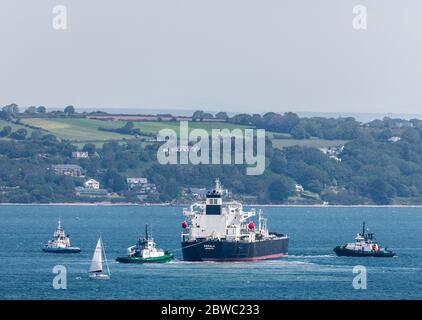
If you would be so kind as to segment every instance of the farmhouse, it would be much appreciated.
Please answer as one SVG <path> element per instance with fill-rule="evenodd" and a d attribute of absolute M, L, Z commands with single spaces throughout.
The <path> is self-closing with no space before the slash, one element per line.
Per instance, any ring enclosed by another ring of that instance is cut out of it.
<path fill-rule="evenodd" d="M 83 176 L 83 169 L 79 165 L 69 164 L 59 164 L 57 165 L 53 165 L 52 168 L 57 175 L 65 175 L 70 176 L 79 177 Z"/>
<path fill-rule="evenodd" d="M 78 151 L 74 152 L 72 152 L 72 158 L 81 159 L 85 158 L 89 158 L 89 156 L 88 152 Z"/>

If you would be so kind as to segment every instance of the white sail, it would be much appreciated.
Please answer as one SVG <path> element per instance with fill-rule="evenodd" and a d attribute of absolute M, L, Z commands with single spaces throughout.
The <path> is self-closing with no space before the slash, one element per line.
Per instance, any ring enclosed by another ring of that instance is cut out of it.
<path fill-rule="evenodd" d="M 90 268 L 89 267 L 89 272 L 101 272 L 103 269 L 103 265 L 102 267 L 103 262 L 102 249 L 102 245 L 101 238 L 99 238 L 93 256 Z"/>

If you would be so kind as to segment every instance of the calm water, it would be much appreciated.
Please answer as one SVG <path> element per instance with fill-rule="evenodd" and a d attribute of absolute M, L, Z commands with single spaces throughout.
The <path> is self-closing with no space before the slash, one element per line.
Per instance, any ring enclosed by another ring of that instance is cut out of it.
<path fill-rule="evenodd" d="M 0 206 L 0 299 L 327 299 L 422 299 L 422 209 L 410 208 L 264 208 L 271 230 L 287 233 L 291 238 L 288 258 L 261 262 L 217 263 L 190 263 L 181 261 L 181 253 L 179 249 L 180 224 L 183 219 L 180 208 L 162 207 L 16 206 Z M 176 261 L 165 264 L 128 265 L 115 263 L 115 257 L 126 254 L 126 248 L 134 243 L 147 222 L 153 224 L 153 233 L 159 247 L 175 251 Z M 336 257 L 332 251 L 333 247 L 352 239 L 359 230 L 364 219 L 381 243 L 390 247 L 398 253 L 398 257 L 389 259 Z M 82 253 L 73 255 L 56 255 L 41 252 L 41 248 L 52 235 L 60 216 L 66 232 L 71 235 L 72 244 L 82 248 Z M 90 281 L 86 273 L 99 234 L 103 237 L 112 275 L 109 281 Z M 57 264 L 66 266 L 68 274 L 67 290 L 54 290 L 52 284 L 53 277 L 52 268 Z M 352 284 L 353 276 L 352 267 L 359 264 L 367 267 L 367 290 L 354 290 Z"/>

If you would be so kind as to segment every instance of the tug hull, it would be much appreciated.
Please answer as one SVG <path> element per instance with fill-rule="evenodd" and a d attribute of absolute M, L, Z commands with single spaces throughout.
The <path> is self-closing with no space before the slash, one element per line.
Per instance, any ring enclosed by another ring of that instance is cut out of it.
<path fill-rule="evenodd" d="M 45 247 L 42 249 L 44 252 L 53 253 L 78 253 L 82 250 L 81 249 L 77 247 L 59 248 L 53 248 Z"/>
<path fill-rule="evenodd" d="M 149 258 L 135 257 L 125 256 L 127 257 L 119 257 L 115 260 L 118 262 L 123 263 L 160 263 L 167 262 L 173 259 L 173 254 L 168 252 L 166 252 L 166 254 L 162 256 L 158 257 Z"/>
<path fill-rule="evenodd" d="M 353 250 L 338 246 L 332 250 L 339 256 L 343 256 L 364 257 L 392 257 L 396 255 L 394 252 L 390 251 L 369 251 Z"/>
<path fill-rule="evenodd" d="M 215 261 L 219 262 L 240 261 L 255 261 L 280 258 L 288 255 L 288 236 L 278 237 L 280 238 L 260 240 L 253 242 L 214 240 L 199 240 L 185 241 L 181 242 L 183 258 L 186 261 Z"/>

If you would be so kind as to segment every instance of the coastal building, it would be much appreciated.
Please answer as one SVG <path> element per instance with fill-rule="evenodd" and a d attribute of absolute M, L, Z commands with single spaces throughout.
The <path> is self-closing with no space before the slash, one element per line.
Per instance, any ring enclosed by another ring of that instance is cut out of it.
<path fill-rule="evenodd" d="M 300 184 L 296 184 L 295 187 L 297 193 L 303 193 L 304 191 L 304 187 Z"/>
<path fill-rule="evenodd" d="M 333 146 L 321 148 L 319 150 L 323 153 L 329 156 L 329 158 L 341 162 L 340 154 L 344 151 L 344 145 L 339 145 L 341 146 Z"/>
<path fill-rule="evenodd" d="M 82 177 L 83 175 L 83 169 L 79 165 L 69 164 L 59 164 L 57 165 L 53 165 L 52 168 L 57 175 L 63 175 L 77 177 Z"/>
<path fill-rule="evenodd" d="M 79 159 L 84 159 L 89 158 L 89 156 L 88 152 L 82 151 L 74 151 L 76 152 L 72 152 L 72 158 Z"/>
<path fill-rule="evenodd" d="M 147 183 L 147 184 L 142 185 L 140 189 L 139 190 L 139 194 L 148 195 L 155 194 L 157 193 L 157 189 L 155 184 L 151 183 Z"/>
<path fill-rule="evenodd" d="M 157 189 L 155 184 L 151 183 L 149 183 L 147 178 L 139 178 L 133 177 L 131 178 L 127 178 L 126 180 L 128 187 L 129 191 L 135 191 L 140 195 L 149 195 L 157 193 Z"/>
<path fill-rule="evenodd" d="M 146 178 L 141 178 L 133 177 L 131 178 L 127 178 L 126 180 L 129 190 L 137 189 L 142 187 L 144 185 L 148 184 L 148 179 Z"/>
<path fill-rule="evenodd" d="M 84 187 L 90 189 L 98 189 L 96 190 L 100 189 L 100 183 L 97 181 L 93 179 L 90 179 L 84 182 Z"/>
<path fill-rule="evenodd" d="M 78 196 L 98 197 L 102 197 L 109 196 L 108 191 L 104 189 L 100 189 L 81 187 L 76 187 L 75 190 L 75 194 Z"/>

